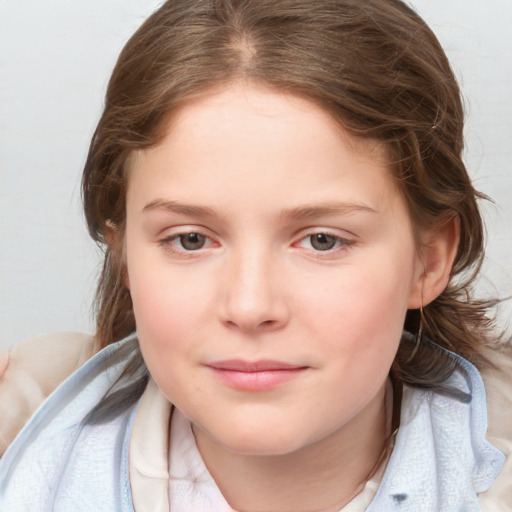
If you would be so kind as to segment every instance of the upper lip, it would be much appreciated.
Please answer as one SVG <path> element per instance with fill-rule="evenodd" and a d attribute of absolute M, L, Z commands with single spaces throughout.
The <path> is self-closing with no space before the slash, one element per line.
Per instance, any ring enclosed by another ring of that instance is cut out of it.
<path fill-rule="evenodd" d="M 253 373 L 267 371 L 290 370 L 294 370 L 306 368 L 306 366 L 287 363 L 281 361 L 269 360 L 246 361 L 244 360 L 235 359 L 229 360 L 215 361 L 207 364 L 209 367 L 220 370 L 244 372 Z"/>

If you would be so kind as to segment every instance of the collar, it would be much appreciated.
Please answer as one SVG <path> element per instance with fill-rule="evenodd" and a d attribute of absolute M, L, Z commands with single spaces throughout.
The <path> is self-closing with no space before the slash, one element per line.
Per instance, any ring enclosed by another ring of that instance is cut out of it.
<path fill-rule="evenodd" d="M 168 466 L 169 440 L 169 424 L 171 416 L 172 406 L 157 386 L 153 379 L 150 379 L 142 399 L 133 427 L 130 445 L 130 466 L 129 471 L 133 505 L 136 512 L 169 511 L 168 490 L 169 475 Z"/>

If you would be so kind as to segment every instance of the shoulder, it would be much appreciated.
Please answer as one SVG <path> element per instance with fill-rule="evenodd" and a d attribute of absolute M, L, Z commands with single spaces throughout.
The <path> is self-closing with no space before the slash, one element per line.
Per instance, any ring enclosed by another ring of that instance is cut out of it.
<path fill-rule="evenodd" d="M 502 511 L 509 510 L 510 503 L 512 503 L 512 347 L 508 346 L 491 352 L 488 356 L 493 366 L 483 370 L 481 374 L 484 381 L 487 395 L 488 426 L 486 438 L 506 456 L 503 468 L 494 483 L 487 492 L 481 495 L 481 501 L 484 510 L 491 510 Z"/>
<path fill-rule="evenodd" d="M 144 366 L 137 372 L 131 368 L 140 356 L 136 337 L 133 336 L 109 346 L 94 355 L 62 383 L 42 404 L 10 445 L 0 460 L 0 509 L 13 511 L 30 510 L 53 510 L 57 503 L 62 510 L 90 511 L 95 510 L 122 510 L 132 511 L 128 473 L 128 449 L 131 429 L 138 406 L 140 393 L 133 393 L 133 380 L 139 383 L 144 375 Z M 98 480 L 99 473 L 105 477 Z"/>
<path fill-rule="evenodd" d="M 394 447 L 372 506 L 368 510 L 381 512 L 394 510 L 413 511 L 435 510 L 441 512 L 451 512 L 455 510 L 475 511 L 482 510 L 479 496 L 491 487 L 502 467 L 504 455 L 485 438 L 487 423 L 486 398 L 484 384 L 478 371 L 470 362 L 450 353 L 457 363 L 454 371 L 447 381 L 435 388 L 403 387 L 400 427 L 397 432 Z"/>
<path fill-rule="evenodd" d="M 40 405 L 58 386 L 62 382 L 92 356 L 96 351 L 93 336 L 72 332 L 62 332 L 42 336 L 24 341 L 14 346 L 8 351 L 0 353 L 0 455 L 2 454 L 21 428 Z"/>
<path fill-rule="evenodd" d="M 488 432 L 488 436 L 504 438 L 508 437 L 512 439 L 512 346 L 508 346 L 488 353 L 488 357 L 493 366 L 485 369 L 480 372 L 485 385 L 487 396 L 489 425 Z"/>

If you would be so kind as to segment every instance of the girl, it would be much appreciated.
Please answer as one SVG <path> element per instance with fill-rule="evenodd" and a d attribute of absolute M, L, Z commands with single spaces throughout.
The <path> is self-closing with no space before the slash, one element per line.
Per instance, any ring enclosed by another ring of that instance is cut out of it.
<path fill-rule="evenodd" d="M 398 0 L 169 0 L 143 24 L 122 51 L 109 85 L 104 112 L 93 137 L 82 180 L 85 212 L 91 237 L 105 246 L 105 261 L 98 288 L 96 355 L 62 384 L 37 412 L 5 454 L 0 467 L 0 510 L 93 510 L 404 511 L 505 510 L 511 499 L 504 454 L 485 439 L 487 424 L 485 389 L 475 366 L 488 374 L 496 341 L 484 302 L 471 298 L 471 285 L 483 256 L 483 229 L 475 191 L 461 159 L 463 119 L 459 90 L 445 56 L 432 32 L 412 10 Z M 506 411 L 487 434 L 503 452 L 510 452 L 510 420 Z M 504 380 L 495 367 L 489 381 L 498 380 Z"/>

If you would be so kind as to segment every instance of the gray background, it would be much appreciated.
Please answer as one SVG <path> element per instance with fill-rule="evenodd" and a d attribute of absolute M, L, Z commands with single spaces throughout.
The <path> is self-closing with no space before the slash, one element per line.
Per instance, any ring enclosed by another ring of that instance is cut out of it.
<path fill-rule="evenodd" d="M 80 210 L 80 176 L 89 141 L 99 116 L 108 77 L 123 44 L 140 23 L 160 3 L 154 0 L 88 0 L 82 3 L 63 0 L 2 0 L 0 4 L 0 348 L 34 335 L 60 330 L 92 331 L 91 302 L 100 260 L 99 252 L 88 238 Z M 412 4 L 433 28 L 449 55 L 464 92 L 468 116 L 466 161 L 477 187 L 495 199 L 495 205 L 485 204 L 486 225 L 489 233 L 487 261 L 479 288 L 481 293 L 504 296 L 512 294 L 512 48 L 512 0 L 414 0 Z M 503 325 L 509 322 L 511 306 L 503 305 L 500 318 Z"/>

